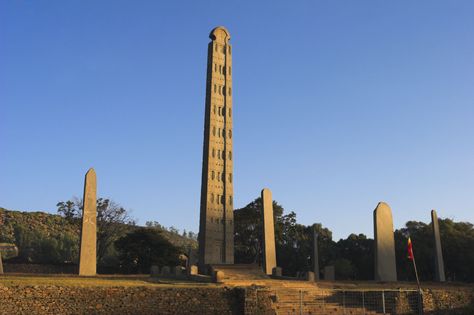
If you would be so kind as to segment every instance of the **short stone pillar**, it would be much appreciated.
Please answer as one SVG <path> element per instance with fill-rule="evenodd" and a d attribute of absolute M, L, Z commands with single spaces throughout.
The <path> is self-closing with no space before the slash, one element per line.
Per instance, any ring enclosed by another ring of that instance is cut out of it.
<path fill-rule="evenodd" d="M 223 283 L 224 277 L 224 272 L 219 270 L 215 270 L 212 276 L 212 281 L 215 283 Z"/>
<path fill-rule="evenodd" d="M 188 275 L 198 275 L 198 266 L 194 265 L 190 265 L 187 270 Z"/>
<path fill-rule="evenodd" d="M 435 264 L 435 281 L 439 281 L 442 282 L 446 281 L 445 276 L 444 266 L 444 262 L 442 252 L 441 240 L 440 239 L 439 224 L 437 214 L 435 210 L 432 210 L 431 213 L 433 233 L 434 246 L 435 256 L 434 254 Z"/>
<path fill-rule="evenodd" d="M 277 277 L 282 277 L 282 268 L 280 267 L 274 267 L 272 270 L 272 276 Z"/>
<path fill-rule="evenodd" d="M 96 207 L 97 197 L 97 184 L 96 173 L 92 167 L 86 174 L 85 178 L 83 202 L 82 225 L 80 243 L 79 274 L 82 276 L 96 276 L 96 246 L 97 228 L 96 223 L 97 211 Z"/>
<path fill-rule="evenodd" d="M 335 279 L 335 267 L 332 265 L 328 266 L 325 266 L 324 269 L 324 278 L 325 280 L 334 281 Z"/>
<path fill-rule="evenodd" d="M 312 282 L 316 281 L 315 280 L 315 273 L 310 271 L 309 270 L 306 274 L 306 280 Z"/>
<path fill-rule="evenodd" d="M 276 254 L 275 243 L 274 226 L 274 222 L 273 201 L 271 191 L 266 188 L 261 191 L 262 206 L 263 204 L 262 218 L 263 232 L 262 230 L 263 240 L 263 268 L 264 272 L 268 275 L 272 275 L 272 270 L 276 265 Z"/>
<path fill-rule="evenodd" d="M 171 271 L 170 272 L 170 268 L 169 266 L 166 266 L 162 267 L 161 271 L 161 275 L 168 276 L 170 275 Z"/>
<path fill-rule="evenodd" d="M 160 273 L 159 266 L 155 265 L 152 265 L 150 269 L 150 275 L 153 277 L 155 277 L 159 275 Z"/>
<path fill-rule="evenodd" d="M 379 203 L 373 213 L 374 219 L 374 246 L 375 266 L 374 264 L 375 271 L 374 273 L 376 281 L 397 281 L 394 238 L 392 213 L 390 207 L 385 202 L 379 202 Z"/>
<path fill-rule="evenodd" d="M 195 257 L 195 250 L 191 249 L 193 248 L 188 248 L 187 257 L 188 255 L 187 263 L 186 267 L 188 267 L 192 265 L 197 265 L 197 261 Z"/>

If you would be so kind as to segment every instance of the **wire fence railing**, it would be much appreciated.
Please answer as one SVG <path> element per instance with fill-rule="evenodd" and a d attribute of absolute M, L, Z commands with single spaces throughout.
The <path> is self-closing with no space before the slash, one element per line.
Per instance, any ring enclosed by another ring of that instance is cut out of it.
<path fill-rule="evenodd" d="M 417 290 L 371 290 L 320 289 L 294 288 L 266 288 L 257 290 L 257 304 L 259 299 L 271 298 L 274 309 L 278 315 L 337 314 L 346 315 L 353 315 L 357 314 L 370 315 L 393 314 L 402 315 L 414 314 L 416 315 L 423 314 L 423 309 L 422 294 Z"/>

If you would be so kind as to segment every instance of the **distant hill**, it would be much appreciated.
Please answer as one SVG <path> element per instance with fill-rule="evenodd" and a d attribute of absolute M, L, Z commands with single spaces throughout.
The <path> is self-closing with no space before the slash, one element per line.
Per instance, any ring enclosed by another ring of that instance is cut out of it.
<path fill-rule="evenodd" d="M 8 243 L 15 244 L 18 248 L 21 255 L 33 248 L 38 252 L 43 248 L 50 246 L 55 246 L 65 253 L 72 257 L 76 257 L 79 244 L 80 230 L 80 220 L 70 221 L 59 215 L 47 213 L 39 211 L 32 212 L 8 210 L 0 207 L 0 243 Z M 174 245 L 183 249 L 183 252 L 190 248 L 197 249 L 197 241 L 174 232 L 160 226 L 152 228 L 160 230 L 163 236 L 167 239 Z M 132 231 L 137 226 L 129 226 Z"/>
<path fill-rule="evenodd" d="M 80 232 L 78 224 L 72 224 L 59 215 L 51 214 L 39 211 L 33 212 L 14 211 L 5 209 L 0 207 L 0 241 L 18 244 L 23 240 L 17 239 L 20 237 L 19 232 L 22 230 L 30 231 L 35 234 L 37 233 L 52 238 L 57 238 L 65 234 L 77 235 L 78 238 Z"/>

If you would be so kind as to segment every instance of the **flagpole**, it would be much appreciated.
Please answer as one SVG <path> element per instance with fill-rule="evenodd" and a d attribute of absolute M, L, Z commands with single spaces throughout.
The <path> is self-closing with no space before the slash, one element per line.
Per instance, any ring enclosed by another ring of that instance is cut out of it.
<path fill-rule="evenodd" d="M 415 272 L 416 279 L 418 288 L 421 292 L 421 288 L 418 275 L 417 270 L 414 254 L 413 255 L 413 259 L 412 259 Z"/>

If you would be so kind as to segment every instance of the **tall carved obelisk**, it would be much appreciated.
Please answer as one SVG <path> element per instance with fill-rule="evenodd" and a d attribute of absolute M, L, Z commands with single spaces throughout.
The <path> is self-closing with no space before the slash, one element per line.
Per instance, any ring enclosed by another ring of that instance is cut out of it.
<path fill-rule="evenodd" d="M 217 27 L 210 32 L 211 41 L 208 45 L 208 52 L 206 94 L 203 155 L 200 212 L 199 243 L 199 265 L 202 271 L 208 264 L 233 264 L 234 260 L 233 217 L 233 174 L 232 129 L 232 49 L 229 43 L 230 33 L 223 27 Z"/>
<path fill-rule="evenodd" d="M 96 219 L 97 215 L 96 202 L 97 186 L 96 173 L 92 167 L 86 174 L 84 187 L 83 208 L 82 224 L 80 246 L 79 275 L 86 276 L 92 276 L 96 275 L 96 240 L 97 236 Z"/>

